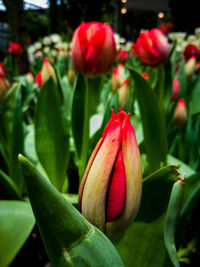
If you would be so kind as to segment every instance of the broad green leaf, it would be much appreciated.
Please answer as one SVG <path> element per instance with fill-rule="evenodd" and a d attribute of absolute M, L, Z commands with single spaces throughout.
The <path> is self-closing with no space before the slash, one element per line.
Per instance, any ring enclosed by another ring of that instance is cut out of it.
<path fill-rule="evenodd" d="M 49 178 L 54 185 L 58 190 L 61 190 L 66 178 L 66 172 L 68 163 L 69 153 L 69 132 L 66 114 L 64 107 L 62 104 L 58 89 L 51 78 L 42 88 L 40 93 L 36 110 L 35 129 L 35 141 L 37 154 L 39 159 Z"/>
<path fill-rule="evenodd" d="M 0 267 L 7 267 L 13 260 L 27 239 L 31 232 L 35 223 L 35 222 L 31 207 L 29 203 L 21 201 L 0 201 Z"/>
<path fill-rule="evenodd" d="M 17 200 L 21 198 L 20 195 L 20 194 L 17 187 L 16 186 L 16 185 L 10 177 L 0 169 L 0 184 L 2 184 L 6 192 L 12 200 L 13 199 L 17 199 Z"/>
<path fill-rule="evenodd" d="M 142 78 L 140 74 L 130 68 L 130 72 L 132 76 L 135 86 L 136 95 L 138 102 L 143 126 L 144 138 L 144 142 L 151 171 L 160 167 L 160 163 L 161 161 L 165 162 L 167 150 L 167 139 L 166 134 L 165 123 L 161 108 L 148 82 L 143 78 Z"/>
<path fill-rule="evenodd" d="M 167 166 L 160 169 L 144 179 L 141 204 L 139 212 L 135 222 L 130 226 L 119 240 L 115 241 L 115 245 L 126 267 L 163 267 L 167 258 L 166 248 L 164 242 L 164 237 L 163 230 L 166 212 L 171 192 L 172 187 L 177 178 L 177 169 L 173 166 Z M 172 266 L 169 263 L 168 267 Z"/>
<path fill-rule="evenodd" d="M 82 266 L 95 266 L 99 267 L 104 266 L 124 266 L 116 250 L 108 238 L 100 231 L 89 223 L 66 199 L 61 193 L 59 193 L 53 185 L 49 183 L 47 179 L 43 177 L 31 163 L 22 156 L 20 154 L 19 158 L 23 172 L 28 193 L 35 217 L 38 226 L 49 257 L 53 267 Z"/>
<path fill-rule="evenodd" d="M 9 166 L 8 166 L 10 178 L 14 181 L 20 193 L 23 191 L 24 187 L 23 179 L 19 166 L 17 157 L 19 153 L 23 153 L 24 133 L 23 127 L 22 108 L 21 84 L 16 85 L 18 86 L 12 88 L 11 92 L 7 95 L 6 99 L 5 110 L 5 114 L 4 123 L 6 124 L 7 128 L 7 136 L 8 150 L 8 154 Z"/>
<path fill-rule="evenodd" d="M 169 254 L 169 256 L 172 262 L 174 267 L 180 267 L 179 260 L 178 262 L 178 257 L 175 242 L 175 234 L 179 219 L 182 205 L 184 189 L 184 185 L 185 185 L 184 179 L 179 179 L 174 185 L 172 189 L 172 191 L 166 215 L 164 227 L 164 239 L 167 250 Z"/>
<path fill-rule="evenodd" d="M 194 115 L 200 113 L 200 101 L 199 103 L 200 95 L 200 74 L 199 76 L 192 91 L 191 101 L 190 104 L 191 114 Z"/>

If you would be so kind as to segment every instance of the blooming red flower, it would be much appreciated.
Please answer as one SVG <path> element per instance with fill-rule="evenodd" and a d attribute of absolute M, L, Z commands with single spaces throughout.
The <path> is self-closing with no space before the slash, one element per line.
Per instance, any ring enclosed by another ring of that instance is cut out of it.
<path fill-rule="evenodd" d="M 39 88 L 41 88 L 43 84 L 42 79 L 42 72 L 40 71 L 35 77 L 35 81 L 37 84 Z"/>
<path fill-rule="evenodd" d="M 191 44 L 190 44 L 186 46 L 184 50 L 184 56 L 186 59 L 187 60 L 191 58 L 192 56 L 196 56 L 195 57 L 199 54 L 199 50 L 198 49 L 195 45 Z"/>
<path fill-rule="evenodd" d="M 109 235 L 125 229 L 132 223 L 137 214 L 140 205 L 142 185 L 142 177 L 140 155 L 133 127 L 129 119 L 130 114 L 127 114 L 121 110 L 116 114 L 112 113 L 110 120 L 107 125 L 89 160 L 85 173 L 83 177 L 79 191 L 79 209 L 88 220 L 104 232 Z"/>
<path fill-rule="evenodd" d="M 5 66 L 2 64 L 0 64 L 0 74 L 5 77 L 7 73 L 6 70 Z"/>
<path fill-rule="evenodd" d="M 111 27 L 106 23 L 103 24 L 99 22 L 95 22 L 85 23 L 83 22 L 75 31 L 72 40 L 71 52 L 72 62 L 75 68 L 79 73 L 89 76 L 96 76 L 104 74 L 108 72 L 111 68 L 114 62 L 116 54 L 116 46 L 113 31 Z"/>
<path fill-rule="evenodd" d="M 169 46 L 167 39 L 162 32 L 158 29 L 151 29 L 153 30 L 141 32 L 136 42 L 132 47 L 134 52 L 139 59 L 144 63 L 148 65 L 155 66 L 157 66 L 166 62 L 169 56 L 170 51 Z"/>
<path fill-rule="evenodd" d="M 125 63 L 126 62 L 128 58 L 128 54 L 127 51 L 123 50 L 120 50 L 119 55 L 118 53 L 119 62 L 121 63 Z"/>
<path fill-rule="evenodd" d="M 17 58 L 21 56 L 22 54 L 22 48 L 20 44 L 18 43 L 11 42 L 9 45 L 8 52 L 9 52 L 13 55 L 12 56 Z"/>

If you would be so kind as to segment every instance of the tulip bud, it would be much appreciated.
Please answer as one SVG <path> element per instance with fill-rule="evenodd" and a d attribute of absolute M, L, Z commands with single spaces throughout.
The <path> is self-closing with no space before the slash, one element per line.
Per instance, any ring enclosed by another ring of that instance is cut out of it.
<path fill-rule="evenodd" d="M 73 68 L 71 66 L 68 71 L 68 80 L 70 85 L 72 86 L 74 82 L 75 77 L 75 73 Z"/>
<path fill-rule="evenodd" d="M 39 88 L 41 88 L 43 84 L 42 81 L 42 72 L 40 71 L 35 77 L 35 81 L 37 84 Z"/>
<path fill-rule="evenodd" d="M 129 83 L 129 79 L 126 79 L 119 89 L 118 91 L 119 99 L 119 107 L 124 110 L 126 110 L 128 107 L 130 92 Z"/>
<path fill-rule="evenodd" d="M 199 50 L 198 49 L 195 45 L 191 44 L 190 44 L 186 46 L 184 50 L 184 56 L 186 60 L 187 60 L 193 56 L 195 56 L 195 57 L 199 54 Z"/>
<path fill-rule="evenodd" d="M 118 64 L 117 68 L 113 68 L 112 78 L 111 82 L 111 86 L 114 93 L 116 92 L 119 87 L 123 84 L 124 78 L 124 71 L 125 73 L 124 66 L 122 64 Z"/>
<path fill-rule="evenodd" d="M 2 102 L 6 93 L 7 92 L 9 88 L 9 84 L 7 80 L 0 74 L 0 102 Z"/>
<path fill-rule="evenodd" d="M 123 50 L 120 50 L 119 55 L 118 53 L 119 62 L 123 64 L 127 61 L 128 57 L 128 55 L 127 51 Z"/>
<path fill-rule="evenodd" d="M 181 127 L 185 125 L 186 125 L 187 121 L 187 109 L 185 101 L 182 97 L 178 102 L 175 109 L 174 114 L 174 118 L 173 116 L 174 122 L 174 124 L 179 127 Z"/>
<path fill-rule="evenodd" d="M 18 43 L 11 42 L 9 45 L 8 52 L 9 52 L 11 53 L 13 57 L 18 58 L 22 55 L 22 48 L 20 44 Z"/>
<path fill-rule="evenodd" d="M 145 79 L 148 80 L 149 76 L 148 73 L 143 72 L 142 74 L 141 72 L 141 76 Z"/>
<path fill-rule="evenodd" d="M 168 40 L 167 39 L 162 32 L 158 29 L 153 29 L 149 31 L 145 31 L 141 32 L 136 42 L 137 43 L 132 46 L 134 52 L 139 59 L 144 63 L 151 66 L 156 66 L 160 65 L 164 63 L 168 60 L 170 51 L 169 46 Z"/>
<path fill-rule="evenodd" d="M 189 77 L 190 76 L 194 73 L 196 65 L 196 58 L 197 57 L 193 56 L 184 64 L 184 67 L 186 75 L 187 76 Z"/>
<path fill-rule="evenodd" d="M 32 73 L 30 72 L 28 72 L 26 78 L 27 76 L 27 80 L 29 84 L 33 84 L 34 82 L 34 78 Z"/>
<path fill-rule="evenodd" d="M 57 80 L 55 72 L 53 68 L 49 62 L 47 58 L 44 58 L 44 59 L 41 72 L 39 72 L 37 76 L 35 78 L 36 83 L 37 83 L 39 88 L 40 88 L 47 82 L 50 77 L 52 77 L 55 83 L 57 83 Z"/>
<path fill-rule="evenodd" d="M 105 129 L 90 158 L 79 189 L 79 208 L 83 215 L 93 224 L 108 235 L 110 236 L 126 229 L 134 220 L 138 212 L 140 204 L 142 188 L 142 175 L 140 155 L 133 127 L 129 119 L 130 114 L 126 114 L 121 108 L 117 114 L 112 111 L 111 117 Z"/>
<path fill-rule="evenodd" d="M 92 77 L 102 75 L 108 72 L 111 68 L 115 60 L 116 52 L 116 46 L 113 31 L 111 27 L 106 23 L 103 24 L 99 22 L 95 22 L 85 23 L 83 22 L 75 31 L 72 40 L 71 50 L 71 54 L 72 62 L 75 68 L 79 73 Z"/>
<path fill-rule="evenodd" d="M 49 62 L 47 58 L 44 58 L 43 62 L 42 71 L 41 69 L 42 75 L 42 82 L 43 84 L 47 82 L 50 77 L 52 77 L 55 83 L 57 83 L 57 80 L 55 72 L 53 68 Z"/>
<path fill-rule="evenodd" d="M 174 79 L 173 81 L 173 85 L 172 92 L 171 102 L 173 102 L 179 97 L 179 93 L 180 85 L 178 79 Z"/>
<path fill-rule="evenodd" d="M 5 77 L 7 73 L 6 74 L 6 69 L 4 65 L 2 64 L 0 64 L 0 75 L 4 76 Z"/>

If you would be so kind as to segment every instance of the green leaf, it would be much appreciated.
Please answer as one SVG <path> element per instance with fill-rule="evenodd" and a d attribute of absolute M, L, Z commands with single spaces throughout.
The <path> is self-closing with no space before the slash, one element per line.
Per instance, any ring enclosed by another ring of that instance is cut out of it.
<path fill-rule="evenodd" d="M 130 72 L 132 76 L 135 86 L 136 95 L 138 102 L 143 126 L 144 138 L 144 142 L 151 171 L 160 167 L 160 163 L 161 161 L 165 162 L 167 150 L 167 140 L 165 124 L 164 117 L 162 111 L 156 98 L 148 82 L 143 78 L 142 78 L 140 74 L 130 68 Z"/>
<path fill-rule="evenodd" d="M 30 162 L 20 155 L 19 158 L 23 172 L 28 193 L 35 217 L 44 243 L 53 267 L 78 266 L 95 266 L 99 267 L 104 266 L 124 266 L 116 250 L 110 241 L 103 233 L 93 226 L 68 202 L 65 197 L 54 188 L 52 184 L 50 184 L 46 178 L 44 178 Z"/>
<path fill-rule="evenodd" d="M 80 168 L 82 173 L 84 169 L 87 161 L 88 144 L 89 140 L 89 110 L 88 103 L 89 99 L 88 92 L 88 87 L 86 83 L 86 81 L 83 76 L 79 75 L 78 75 L 76 79 L 74 91 L 74 93 L 72 105 L 72 131 L 77 155 L 80 161 L 80 163 L 79 170 Z"/>
<path fill-rule="evenodd" d="M 69 132 L 66 114 L 64 107 L 62 104 L 58 89 L 51 78 L 42 88 L 40 93 L 36 110 L 35 129 L 35 141 L 37 154 L 39 159 L 47 174 L 51 181 L 58 190 L 61 190 L 66 178 L 66 172 L 68 163 L 69 153 Z"/>
<path fill-rule="evenodd" d="M 0 259 L 0 267 L 7 267 L 13 260 L 23 245 L 30 234 L 33 228 L 35 222 L 34 218 L 30 204 L 22 201 L 0 201 Z"/>
<path fill-rule="evenodd" d="M 199 76 L 192 91 L 191 100 L 190 104 L 191 114 L 194 115 L 200 113 L 200 106 L 199 102 L 200 96 L 200 74 Z"/>
<path fill-rule="evenodd" d="M 15 199 L 19 200 L 21 198 L 15 183 L 13 181 L 8 175 L 1 170 L 0 171 L 0 184 L 2 184 L 7 193 L 10 197 L 11 199 Z"/>
<path fill-rule="evenodd" d="M 115 242 L 116 247 L 123 260 L 126 267 L 130 267 L 134 266 L 139 267 L 163 267 L 167 258 L 166 248 L 164 242 L 164 238 L 163 231 L 165 216 L 173 184 L 177 177 L 177 172 L 175 167 L 171 166 L 167 166 L 160 169 L 144 179 L 142 198 L 140 209 L 135 221 L 119 240 Z"/>
<path fill-rule="evenodd" d="M 164 239 L 167 250 L 169 254 L 169 256 L 172 262 L 174 267 L 180 267 L 179 260 L 178 262 L 178 257 L 175 242 L 175 234 L 177 225 L 179 220 L 183 197 L 184 190 L 184 186 L 185 184 L 184 179 L 179 179 L 174 185 L 172 189 L 172 191 L 166 215 L 164 229 Z"/>
<path fill-rule="evenodd" d="M 188 88 L 187 78 L 185 73 L 184 66 L 185 60 L 182 60 L 182 61 L 179 68 L 178 79 L 180 86 L 179 93 L 180 91 L 180 97 L 184 98 L 185 99 L 187 95 L 187 86 Z"/>

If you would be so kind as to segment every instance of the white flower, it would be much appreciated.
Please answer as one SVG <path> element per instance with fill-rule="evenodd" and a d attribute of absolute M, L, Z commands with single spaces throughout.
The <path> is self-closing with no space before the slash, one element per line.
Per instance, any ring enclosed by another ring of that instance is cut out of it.
<path fill-rule="evenodd" d="M 47 36 L 45 37 L 44 37 L 42 41 L 44 45 L 50 45 L 51 43 L 51 39 Z"/>
<path fill-rule="evenodd" d="M 61 41 L 60 35 L 58 34 L 52 34 L 49 36 L 51 40 L 53 43 L 57 43 Z"/>

